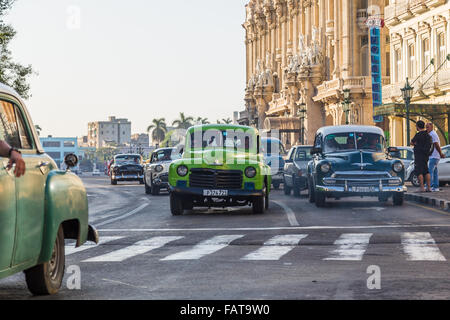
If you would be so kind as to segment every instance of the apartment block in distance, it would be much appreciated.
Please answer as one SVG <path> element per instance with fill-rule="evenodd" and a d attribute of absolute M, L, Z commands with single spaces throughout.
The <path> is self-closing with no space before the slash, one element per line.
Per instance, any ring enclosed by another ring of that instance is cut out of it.
<path fill-rule="evenodd" d="M 131 141 L 131 122 L 124 118 L 117 118 L 113 116 L 109 116 L 108 121 L 104 121 L 90 122 L 88 125 L 88 143 L 89 147 L 99 148 L 114 144 L 118 146 L 129 145 Z"/>

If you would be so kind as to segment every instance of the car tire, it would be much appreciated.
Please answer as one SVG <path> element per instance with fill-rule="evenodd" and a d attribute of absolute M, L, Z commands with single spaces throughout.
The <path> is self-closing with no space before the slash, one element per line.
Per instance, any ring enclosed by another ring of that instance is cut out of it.
<path fill-rule="evenodd" d="M 322 192 L 315 192 L 315 195 L 314 195 L 316 207 L 321 208 L 325 207 L 326 205 L 326 194 Z"/>
<path fill-rule="evenodd" d="M 117 185 L 117 180 L 111 179 L 111 185 Z"/>
<path fill-rule="evenodd" d="M 411 173 L 411 175 L 410 180 L 413 185 L 413 186 L 418 187 L 420 187 L 419 179 L 417 174 L 415 171 Z"/>
<path fill-rule="evenodd" d="M 160 194 L 160 188 L 156 186 L 152 185 L 151 188 L 151 194 L 154 196 L 156 196 Z"/>
<path fill-rule="evenodd" d="M 309 179 L 308 184 L 309 191 L 308 194 L 308 198 L 310 203 L 314 203 L 315 201 L 315 193 L 314 186 L 311 180 L 312 179 Z"/>
<path fill-rule="evenodd" d="M 285 184 L 284 183 L 283 191 L 284 189 L 284 194 L 286 195 L 290 195 L 292 190 L 291 187 L 290 187 Z"/>
<path fill-rule="evenodd" d="M 270 204 L 269 197 L 269 191 L 267 187 L 267 184 L 265 184 L 265 210 L 268 210 L 269 208 L 269 202 Z"/>
<path fill-rule="evenodd" d="M 147 194 L 151 194 L 151 188 L 147 183 L 145 179 L 144 178 L 145 192 Z"/>
<path fill-rule="evenodd" d="M 141 185 L 144 184 L 144 179 L 140 179 L 139 182 Z"/>
<path fill-rule="evenodd" d="M 273 183 L 272 183 L 275 190 L 279 190 L 280 186 L 281 183 L 279 182 L 275 182 Z"/>
<path fill-rule="evenodd" d="M 301 193 L 300 189 L 298 187 L 294 187 L 293 190 L 293 195 L 296 197 L 300 197 Z"/>
<path fill-rule="evenodd" d="M 193 210 L 194 206 L 193 207 L 193 202 L 191 201 L 184 201 L 183 204 L 183 209 L 186 210 Z"/>
<path fill-rule="evenodd" d="M 267 188 L 266 183 L 264 187 L 265 189 L 265 194 L 262 196 L 255 197 L 253 200 L 252 207 L 254 215 L 255 214 L 263 214 L 267 204 L 268 207 L 267 191 Z"/>
<path fill-rule="evenodd" d="M 53 250 L 51 260 L 42 264 L 36 266 L 25 271 L 25 277 L 28 288 L 33 295 L 52 295 L 58 293 L 61 286 L 65 271 L 65 251 L 64 234 L 62 226 L 60 226 L 58 231 Z"/>
<path fill-rule="evenodd" d="M 182 215 L 184 210 L 183 207 L 183 202 L 181 197 L 173 193 L 171 193 L 170 196 L 170 208 L 172 215 L 177 216 Z"/>
<path fill-rule="evenodd" d="M 402 206 L 404 202 L 404 193 L 395 193 L 393 197 L 393 200 L 394 206 Z"/>

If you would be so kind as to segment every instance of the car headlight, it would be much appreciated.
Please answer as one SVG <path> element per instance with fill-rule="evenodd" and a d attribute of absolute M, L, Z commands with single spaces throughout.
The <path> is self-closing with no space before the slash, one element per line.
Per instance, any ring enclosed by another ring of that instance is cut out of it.
<path fill-rule="evenodd" d="M 397 162 L 393 164 L 393 168 L 394 172 L 398 173 L 402 171 L 404 167 L 402 163 L 401 162 Z"/>
<path fill-rule="evenodd" d="M 250 178 L 254 178 L 256 175 L 256 169 L 253 167 L 248 167 L 245 169 L 245 173 L 246 177 Z"/>
<path fill-rule="evenodd" d="M 164 170 L 164 167 L 162 165 L 158 165 L 155 167 L 155 171 L 158 172 L 160 172 Z"/>
<path fill-rule="evenodd" d="M 188 173 L 188 168 L 186 166 L 182 165 L 178 166 L 177 170 L 177 174 L 182 177 L 186 176 Z"/>
<path fill-rule="evenodd" d="M 328 163 L 324 163 L 320 166 L 320 170 L 324 173 L 328 173 L 331 169 L 331 165 Z"/>

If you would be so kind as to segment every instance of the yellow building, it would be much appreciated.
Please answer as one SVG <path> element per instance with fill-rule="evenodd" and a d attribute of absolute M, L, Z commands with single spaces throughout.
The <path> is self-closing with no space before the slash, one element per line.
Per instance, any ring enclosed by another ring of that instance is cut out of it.
<path fill-rule="evenodd" d="M 366 22 L 368 15 L 382 14 L 385 1 L 347 0 L 250 0 L 246 7 L 246 20 L 243 26 L 246 31 L 246 46 L 247 84 L 245 96 L 246 110 L 241 113 L 240 123 L 254 125 L 267 131 L 280 130 L 283 142 L 289 147 L 297 143 L 312 144 L 316 130 L 324 125 L 353 124 L 373 124 L 372 87 L 370 71 L 369 31 Z M 388 85 L 389 64 L 383 61 L 383 83 Z M 344 108 L 344 93 L 349 90 L 349 107 Z M 382 32 L 382 52 L 385 52 L 385 43 L 386 35 Z"/>
<path fill-rule="evenodd" d="M 387 117 L 386 128 L 389 132 L 391 145 L 407 145 L 406 130 L 405 106 L 401 90 L 405 85 L 405 79 L 409 78 L 409 83 L 414 87 L 410 110 L 411 114 L 410 133 L 411 138 L 415 132 L 415 122 L 420 119 L 434 122 L 443 145 L 448 143 L 450 104 L 450 63 L 447 59 L 450 52 L 450 0 L 390 0 L 385 10 L 385 22 L 389 30 L 390 42 L 390 48 L 391 84 L 383 87 L 383 97 L 384 107 L 376 112 Z"/>

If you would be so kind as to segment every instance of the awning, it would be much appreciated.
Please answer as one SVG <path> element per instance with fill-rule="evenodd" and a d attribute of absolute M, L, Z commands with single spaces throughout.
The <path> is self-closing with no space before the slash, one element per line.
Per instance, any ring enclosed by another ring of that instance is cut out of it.
<path fill-rule="evenodd" d="M 410 105 L 409 110 L 411 116 L 423 116 L 427 118 L 433 119 L 450 113 L 450 105 L 446 104 L 421 104 L 415 103 Z M 390 103 L 388 104 L 383 104 L 383 106 L 377 107 L 375 108 L 374 113 L 375 116 L 397 116 L 401 117 L 405 116 L 406 112 L 406 108 L 404 103 Z"/>

